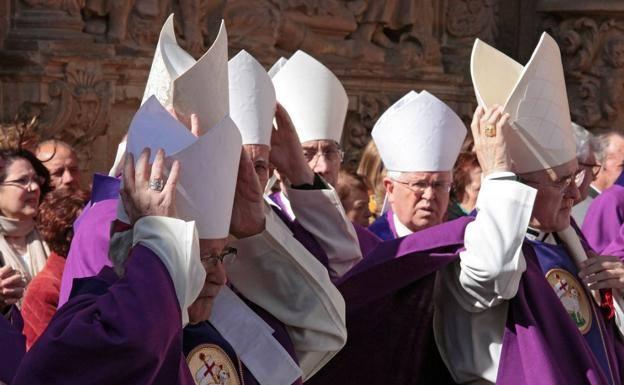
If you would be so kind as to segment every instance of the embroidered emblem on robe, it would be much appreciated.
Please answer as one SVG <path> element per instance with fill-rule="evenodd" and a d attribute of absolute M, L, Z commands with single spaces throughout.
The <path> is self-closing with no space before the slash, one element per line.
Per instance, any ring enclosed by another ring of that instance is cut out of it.
<path fill-rule="evenodd" d="M 241 381 L 237 372 L 236 367 L 225 351 L 218 346 L 213 344 L 200 344 L 187 355 L 187 363 L 196 385 L 241 385 Z"/>
<path fill-rule="evenodd" d="M 592 321 L 592 315 L 589 301 L 585 291 L 577 279 L 572 274 L 565 270 L 561 269 L 551 269 L 546 274 L 546 278 L 557 295 L 567 312 L 571 317 L 582 334 L 586 334 L 590 330 Z"/>

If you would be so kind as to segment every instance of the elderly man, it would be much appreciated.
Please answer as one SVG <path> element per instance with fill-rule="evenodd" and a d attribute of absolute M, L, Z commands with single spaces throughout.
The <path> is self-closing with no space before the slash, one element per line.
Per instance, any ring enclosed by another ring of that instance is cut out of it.
<path fill-rule="evenodd" d="M 576 123 L 572 123 L 572 126 L 576 143 L 577 160 L 579 165 L 580 171 L 578 175 L 579 180 L 576 181 L 579 187 L 579 198 L 575 203 L 572 209 L 572 216 L 578 226 L 582 225 L 589 206 L 597 194 L 596 190 L 591 185 L 596 179 L 601 167 L 597 164 L 596 153 L 600 153 L 599 141 L 588 131 Z"/>
<path fill-rule="evenodd" d="M 276 135 L 284 139 L 284 143 L 290 142 L 285 139 L 294 135 L 301 143 L 302 150 L 294 153 L 288 148 L 272 147 L 271 161 L 281 173 L 283 191 L 271 195 L 271 199 L 286 213 L 291 222 L 296 220 L 314 236 L 328 256 L 330 274 L 335 281 L 361 260 L 368 250 L 360 250 L 358 237 L 373 237 L 364 229 L 353 225 L 346 215 L 339 198 L 333 187 L 336 183 L 342 160 L 342 151 L 339 144 L 347 111 L 348 99 L 345 89 L 335 75 L 321 63 L 301 50 L 296 52 L 290 59 L 280 61 L 277 68 L 271 71 L 278 101 L 284 108 L 278 108 L 276 114 L 277 130 Z M 280 128 L 294 126 L 296 134 Z"/>
<path fill-rule="evenodd" d="M 443 223 L 447 208 L 452 178 L 452 169 L 466 134 L 465 126 L 458 116 L 447 106 L 425 90 L 419 94 L 412 91 L 399 100 L 383 114 L 375 125 L 372 134 L 383 161 L 388 171 L 384 181 L 386 196 L 390 209 L 376 220 L 369 229 L 382 239 L 387 240 L 404 236 Z M 418 129 L 426 130 L 421 138 L 413 134 Z"/>
<path fill-rule="evenodd" d="M 77 155 L 71 146 L 63 141 L 53 139 L 40 142 L 36 149 L 36 156 L 46 167 L 50 173 L 51 185 L 53 189 L 69 187 L 80 188 L 80 172 Z"/>
<path fill-rule="evenodd" d="M 624 169 L 624 133 L 618 129 L 614 129 L 600 133 L 597 137 L 600 144 L 600 148 L 596 155 L 597 161 L 601 168 L 597 175 L 596 180 L 592 185 L 598 193 L 602 192 L 613 185 L 620 174 Z"/>

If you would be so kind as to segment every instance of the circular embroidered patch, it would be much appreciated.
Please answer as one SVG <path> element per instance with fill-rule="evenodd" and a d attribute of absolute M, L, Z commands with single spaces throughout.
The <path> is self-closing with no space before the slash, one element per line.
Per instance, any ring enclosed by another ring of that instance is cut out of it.
<path fill-rule="evenodd" d="M 200 344 L 187 355 L 187 363 L 196 385 L 240 385 L 241 383 L 235 366 L 225 351 L 218 346 L 213 344 Z"/>
<path fill-rule="evenodd" d="M 546 274 L 546 278 L 560 300 L 567 312 L 571 317 L 582 334 L 586 334 L 590 330 L 592 322 L 592 313 L 589 301 L 585 291 L 577 279 L 570 273 L 563 269 L 551 269 Z"/>

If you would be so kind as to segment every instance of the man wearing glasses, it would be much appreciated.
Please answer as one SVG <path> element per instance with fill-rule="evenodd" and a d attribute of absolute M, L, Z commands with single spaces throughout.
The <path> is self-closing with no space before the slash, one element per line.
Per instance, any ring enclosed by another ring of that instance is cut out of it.
<path fill-rule="evenodd" d="M 384 180 L 386 191 L 386 206 L 390 208 L 372 224 L 369 229 L 383 240 L 398 238 L 442 223 L 448 206 L 450 188 L 452 180 L 452 169 L 467 131 L 462 121 L 448 106 L 426 91 L 419 93 L 412 91 L 399 100 L 382 115 L 371 132 L 388 172 Z"/>
<path fill-rule="evenodd" d="M 576 182 L 579 189 L 580 196 L 572 209 L 572 216 L 579 227 L 583 224 L 587 211 L 594 198 L 599 194 L 595 187 L 592 185 L 596 180 L 601 168 L 596 159 L 596 153 L 600 152 L 599 141 L 591 133 L 581 126 L 573 122 L 572 126 L 576 142 L 577 161 L 579 166 L 579 171 Z"/>

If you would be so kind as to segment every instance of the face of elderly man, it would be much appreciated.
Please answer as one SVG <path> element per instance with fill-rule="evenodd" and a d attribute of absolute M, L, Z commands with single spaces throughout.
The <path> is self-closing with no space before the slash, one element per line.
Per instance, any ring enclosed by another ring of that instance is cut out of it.
<path fill-rule="evenodd" d="M 575 204 L 580 202 L 584 200 L 588 197 L 591 183 L 596 180 L 596 172 L 600 167 L 597 163 L 595 155 L 593 151 L 589 150 L 589 154 L 582 159 L 578 157 L 579 172 L 576 183 L 578 187 L 579 191 L 579 200 L 575 202 Z"/>
<path fill-rule="evenodd" d="M 530 226 L 544 232 L 550 232 L 561 231 L 568 227 L 570 223 L 570 213 L 575 201 L 579 199 L 580 195 L 579 190 L 575 182 L 576 176 L 578 172 L 578 164 L 576 159 L 575 159 L 564 164 L 551 169 L 528 173 L 520 175 L 524 182 L 538 190 L 534 205 Z"/>
<path fill-rule="evenodd" d="M 624 169 L 624 136 L 617 134 L 609 134 L 606 147 L 604 150 L 604 158 L 601 163 L 601 169 L 594 184 L 598 189 L 602 191 L 612 186 Z"/>
<path fill-rule="evenodd" d="M 302 143 L 302 145 L 304 156 L 310 168 L 316 173 L 320 175 L 329 183 L 333 186 L 336 185 L 343 157 L 343 153 L 338 144 L 332 140 L 313 140 Z"/>
<path fill-rule="evenodd" d="M 189 315 L 189 323 L 194 324 L 208 320 L 211 314 L 213 304 L 215 298 L 226 281 L 226 274 L 223 262 L 217 257 L 223 255 L 227 239 L 200 239 L 200 245 L 201 261 L 206 272 L 206 276 L 202 290 L 197 298 L 188 309 Z"/>
<path fill-rule="evenodd" d="M 452 178 L 452 172 L 403 172 L 395 176 L 391 173 L 383 180 L 389 202 L 392 206 L 392 210 L 402 224 L 412 231 L 417 231 L 442 223 L 449 201 L 449 194 Z"/>
<path fill-rule="evenodd" d="M 54 189 L 70 187 L 75 188 L 80 188 L 80 173 L 77 156 L 71 147 L 65 143 L 58 141 L 52 140 L 41 143 L 38 147 L 36 153 L 37 158 L 43 163 L 50 173 L 51 181 L 51 187 Z"/>
<path fill-rule="evenodd" d="M 269 146 L 260 144 L 247 144 L 242 146 L 245 151 L 250 158 L 261 185 L 263 188 L 267 185 L 270 171 L 269 162 L 270 149 Z"/>

